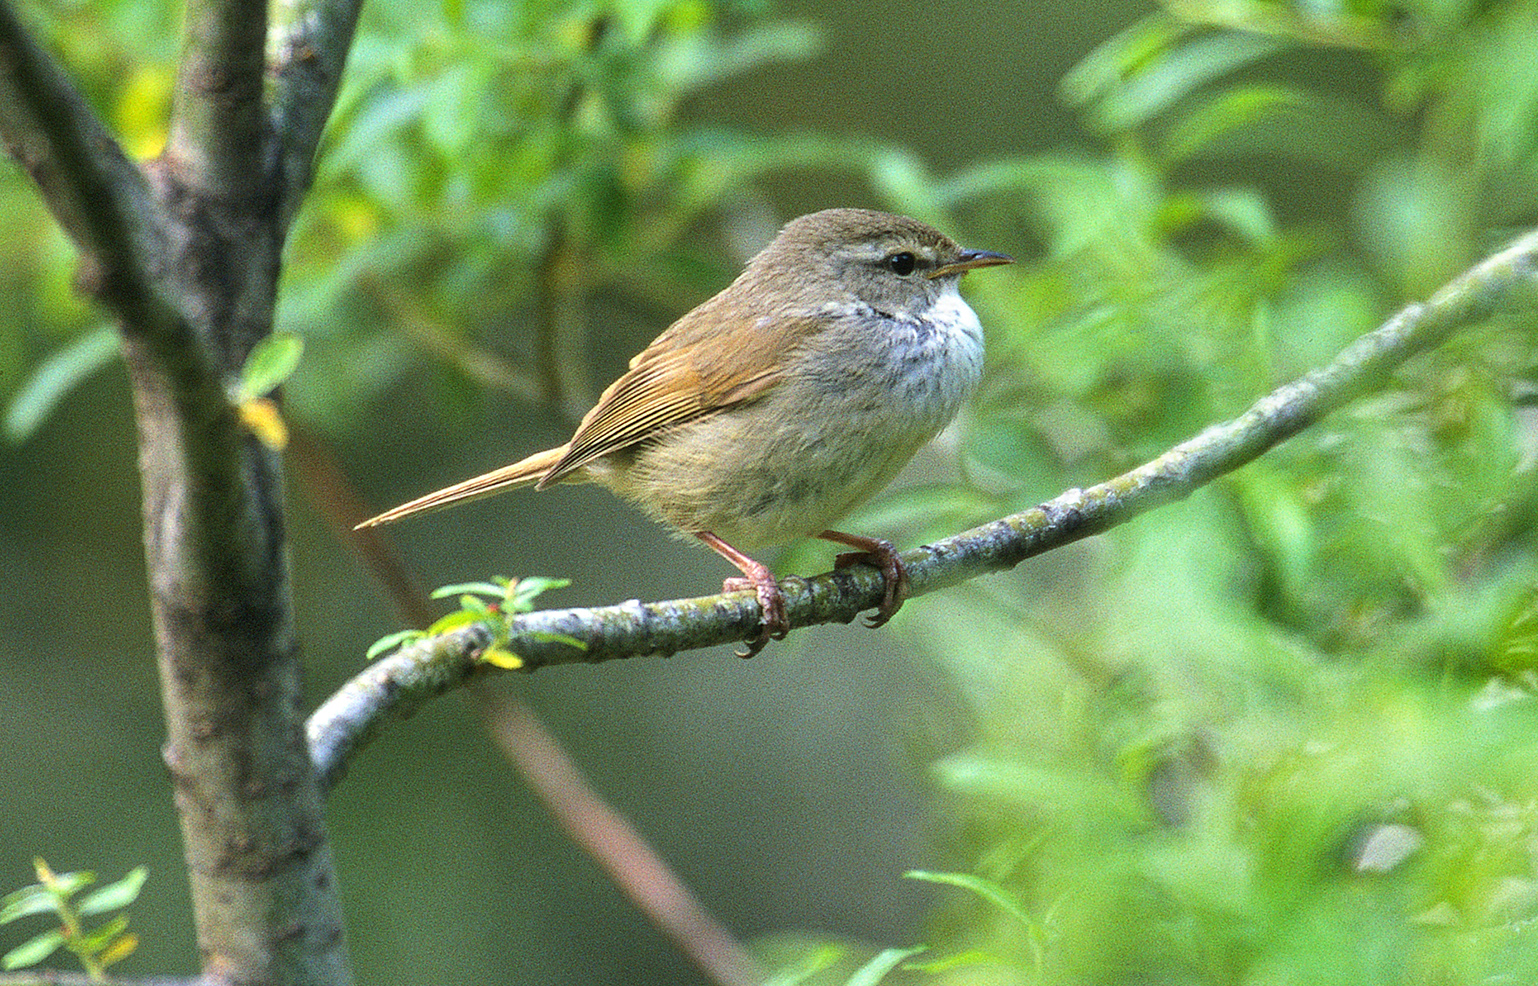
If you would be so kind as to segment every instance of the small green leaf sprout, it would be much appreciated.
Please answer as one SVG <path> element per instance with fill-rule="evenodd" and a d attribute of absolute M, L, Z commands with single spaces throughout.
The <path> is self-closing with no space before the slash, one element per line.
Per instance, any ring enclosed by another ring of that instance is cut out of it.
<path fill-rule="evenodd" d="M 276 403 L 268 395 L 290 377 L 296 369 L 303 351 L 303 340 L 293 333 L 276 332 L 261 340 L 252 350 L 242 367 L 239 379 L 230 388 L 230 399 L 237 409 L 242 423 L 263 443 L 274 450 L 282 450 L 287 444 L 288 430 Z"/>
<path fill-rule="evenodd" d="M 492 643 L 478 656 L 481 661 L 504 669 L 515 670 L 523 667 L 523 661 L 508 648 L 512 618 L 533 610 L 536 599 L 545 591 L 569 586 L 570 580 L 540 576 L 520 578 L 493 576 L 489 581 L 467 582 L 440 587 L 430 595 L 435 599 L 457 596 L 460 608 L 445 615 L 424 630 L 405 630 L 389 634 L 374 642 L 367 651 L 367 659 L 372 660 L 394 649 L 428 637 L 437 636 L 473 623 L 485 623 L 492 631 Z M 566 635 L 546 633 L 540 639 L 563 643 L 585 650 L 585 643 Z"/>
<path fill-rule="evenodd" d="M 55 874 L 41 857 L 33 860 L 39 882 L 8 894 L 0 902 L 0 925 L 35 914 L 52 913 L 60 926 L 42 932 L 0 957 L 0 966 L 7 971 L 37 965 L 63 946 L 75 955 L 92 981 L 103 980 L 106 968 L 131 954 L 138 945 L 137 936 L 126 931 L 130 918 L 122 913 L 101 925 L 86 929 L 83 918 L 125 908 L 138 897 L 148 873 L 144 866 L 135 867 L 120 879 L 95 890 L 76 901 L 74 897 L 97 879 L 93 872 L 83 871 Z"/>

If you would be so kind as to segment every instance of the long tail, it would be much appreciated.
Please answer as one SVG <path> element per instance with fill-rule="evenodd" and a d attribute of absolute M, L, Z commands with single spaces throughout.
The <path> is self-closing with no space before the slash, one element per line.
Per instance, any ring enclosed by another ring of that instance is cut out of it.
<path fill-rule="evenodd" d="M 482 498 L 512 487 L 537 482 L 565 453 L 566 447 L 562 446 L 536 453 L 518 462 L 430 493 L 388 510 L 357 525 L 355 530 L 394 522 L 409 516 L 438 510 L 459 503 Z"/>

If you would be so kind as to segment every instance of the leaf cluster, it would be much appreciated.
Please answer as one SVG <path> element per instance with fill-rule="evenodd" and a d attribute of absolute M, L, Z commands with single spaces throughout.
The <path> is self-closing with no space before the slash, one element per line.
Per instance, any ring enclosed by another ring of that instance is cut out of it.
<path fill-rule="evenodd" d="M 963 482 L 907 489 L 850 522 L 926 540 L 1140 463 L 1314 364 L 1538 216 L 1538 7 L 1533 2 L 1180 0 L 1104 44 L 1063 81 L 1062 97 L 1080 111 L 1094 146 L 987 160 L 942 176 L 905 151 L 805 135 L 748 135 L 682 121 L 687 95 L 729 74 L 812 51 L 812 29 L 688 0 L 617 3 L 449 1 L 408 11 L 370 4 L 309 202 L 288 255 L 280 322 L 310 342 L 284 412 L 339 431 L 366 421 L 370 399 L 401 383 L 428 352 L 449 395 L 475 380 L 536 400 L 581 395 L 600 305 L 672 316 L 720 285 L 731 266 L 688 246 L 703 218 L 725 214 L 748 241 L 773 227 L 754 184 L 773 170 L 826 167 L 865 178 L 878 205 L 937 223 L 970 245 L 1021 250 L 1022 264 L 967 285 L 989 331 L 990 364 L 982 395 L 954 440 Z M 869 984 L 901 970 L 959 982 L 1459 982 L 1536 976 L 1538 680 L 1538 444 L 1529 400 L 1538 376 L 1530 313 L 1508 313 L 1395 378 L 1380 394 L 1183 504 L 1020 574 L 914 608 L 905 624 L 941 661 L 971 721 L 968 741 L 937 740 L 930 756 L 962 872 L 921 876 L 965 892 L 935 922 L 932 962 L 910 949 L 884 950 L 840 975 Z M 42 287 L 43 329 L 0 334 L 0 386 L 15 394 L 9 428 L 22 436 L 113 350 L 68 289 L 68 252 L 44 220 L 2 208 L 0 223 Z M 55 40 L 106 79 L 98 95 L 130 142 L 153 142 L 154 64 L 125 71 L 109 47 L 68 40 L 87 7 L 59 14 Z M 552 581 L 499 579 L 444 588 L 460 607 L 427 633 L 524 612 Z M 255 358 L 231 397 L 251 407 L 292 368 L 293 347 Z M 813 951 L 786 966 L 785 983 L 827 980 L 834 953 Z M 44 883 L 5 900 L 30 915 L 58 897 Z M 516 667 L 503 633 L 485 659 Z M 421 635 L 413 631 L 380 640 L 371 656 Z M 118 18 L 161 7 L 114 5 Z"/>
<path fill-rule="evenodd" d="M 4 437 L 11 442 L 25 441 L 77 384 L 117 362 L 119 352 L 114 328 L 101 322 L 101 313 L 75 288 L 76 253 L 73 245 L 41 203 L 28 177 L 18 168 L 0 169 L 0 236 L 9 247 L 0 286 L 0 403 L 5 406 Z M 130 154 L 149 158 L 164 147 L 180 6 L 166 0 L 145 0 L 135 3 L 46 5 L 46 9 L 24 9 L 27 25 L 45 48 L 58 56 L 69 73 Z"/>
<path fill-rule="evenodd" d="M 540 576 L 517 578 L 493 576 L 490 581 L 457 584 L 440 587 L 430 594 L 433 599 L 458 597 L 459 608 L 445 615 L 424 630 L 410 629 L 389 634 L 376 641 L 368 648 L 367 657 L 371 660 L 418 640 L 443 634 L 473 623 L 481 624 L 491 629 L 492 643 L 480 653 L 479 661 L 508 670 L 515 670 L 523 666 L 523 660 L 509 649 L 510 621 L 519 614 L 533 611 L 537 600 L 544 592 L 569 586 L 570 580 Z M 582 642 L 564 634 L 541 633 L 540 640 L 562 643 L 580 650 L 586 647 Z"/>
<path fill-rule="evenodd" d="M 129 956 L 138 946 L 137 936 L 127 931 L 128 916 L 123 913 L 93 928 L 86 928 L 82 919 L 123 909 L 135 901 L 147 878 L 147 869 L 138 866 L 118 880 L 75 898 L 97 879 L 90 870 L 55 874 L 41 858 L 34 861 L 39 882 L 6 895 L 0 902 L 0 925 L 38 914 L 53 914 L 59 927 L 49 929 L 8 951 L 0 961 L 6 971 L 34 966 L 46 960 L 61 947 L 73 953 L 91 978 L 101 979 L 106 968 Z"/>
<path fill-rule="evenodd" d="M 752 134 L 683 122 L 679 110 L 692 92 L 765 63 L 803 58 L 817 50 L 818 32 L 802 22 L 767 18 L 758 3 L 675 0 L 594 3 L 556 0 L 513 6 L 488 0 L 450 0 L 408 12 L 367 4 L 308 199 L 290 238 L 278 311 L 279 329 L 308 340 L 307 367 L 285 390 L 285 414 L 308 426 L 337 433 L 372 422 L 371 402 L 426 362 L 446 407 L 464 407 L 473 383 L 528 401 L 579 402 L 594 392 L 586 364 L 613 339 L 587 339 L 600 299 L 663 321 L 712 292 L 735 264 L 692 246 L 697 225 L 722 210 L 737 210 L 750 228 L 775 222 L 755 199 L 754 184 L 766 174 L 798 167 L 859 168 L 867 149 L 816 136 Z M 0 315 L 0 327 L 16 318 L 15 332 L 0 331 L 0 394 L 8 398 L 7 434 L 23 440 L 79 382 L 115 362 L 111 334 L 71 290 L 74 255 L 19 174 L 0 179 L 4 231 L 22 259 L 10 270 L 38 308 Z M 129 148 L 150 156 L 162 146 L 174 51 L 144 49 L 132 23 L 175 18 L 172 4 L 110 5 L 112 24 L 86 6 L 50 11 L 41 24 Z"/>

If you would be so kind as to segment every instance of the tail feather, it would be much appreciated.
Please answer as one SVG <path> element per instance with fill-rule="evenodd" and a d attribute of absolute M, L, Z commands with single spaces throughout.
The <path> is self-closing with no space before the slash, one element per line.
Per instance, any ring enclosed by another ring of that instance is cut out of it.
<path fill-rule="evenodd" d="M 413 515 L 435 511 L 456 504 L 482 498 L 512 487 L 536 483 L 561 457 L 567 449 L 563 446 L 533 454 L 520 461 L 432 492 L 395 507 L 356 525 L 355 530 L 391 523 Z"/>

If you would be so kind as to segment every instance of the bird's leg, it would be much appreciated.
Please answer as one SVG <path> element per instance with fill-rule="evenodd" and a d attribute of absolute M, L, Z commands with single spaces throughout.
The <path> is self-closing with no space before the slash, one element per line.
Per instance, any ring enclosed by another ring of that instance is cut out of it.
<path fill-rule="evenodd" d="M 897 612 L 907 597 L 909 581 L 905 566 L 891 542 L 832 530 L 824 530 L 817 537 L 858 549 L 835 556 L 835 568 L 844 568 L 854 564 L 869 563 L 882 572 L 884 583 L 884 596 L 876 614 L 866 619 L 866 626 L 873 628 L 883 625 Z"/>
<path fill-rule="evenodd" d="M 747 643 L 747 650 L 737 652 L 739 657 L 748 658 L 758 653 L 772 639 L 784 639 L 790 629 L 784 606 L 783 596 L 774 575 L 762 564 L 744 554 L 711 532 L 699 531 L 695 536 L 743 572 L 744 578 L 729 578 L 723 581 L 722 592 L 731 592 L 751 589 L 755 592 L 761 611 L 761 631 L 757 637 Z"/>

